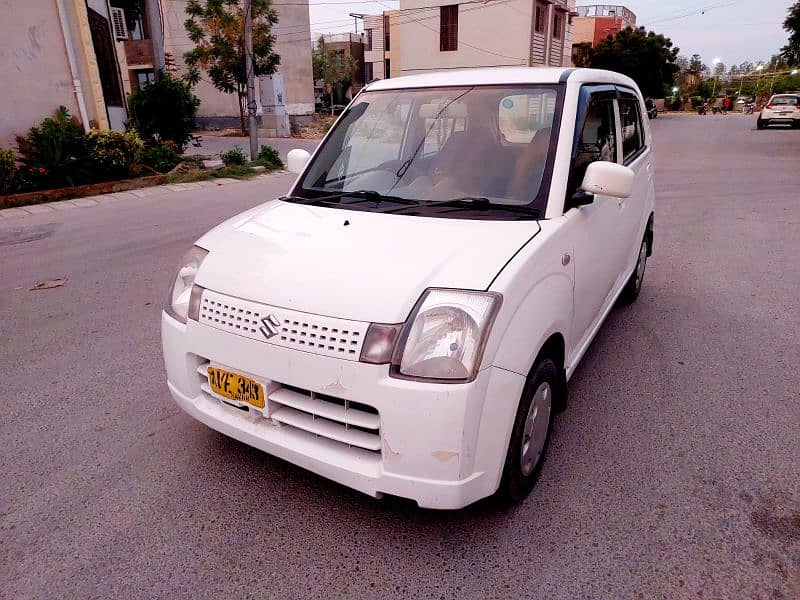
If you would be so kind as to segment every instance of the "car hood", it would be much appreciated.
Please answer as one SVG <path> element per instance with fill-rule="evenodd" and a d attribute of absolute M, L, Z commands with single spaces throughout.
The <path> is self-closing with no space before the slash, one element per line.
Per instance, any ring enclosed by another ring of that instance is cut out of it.
<path fill-rule="evenodd" d="M 209 252 L 198 273 L 197 284 L 221 293 L 271 305 L 322 315 L 361 321 L 395 323 L 404 321 L 423 291 L 429 287 L 440 287 L 485 290 L 511 257 L 541 229 L 536 221 L 492 221 L 408 216 L 305 205 L 276 200 L 252 209 L 225 222 L 202 237 L 197 243 Z"/>

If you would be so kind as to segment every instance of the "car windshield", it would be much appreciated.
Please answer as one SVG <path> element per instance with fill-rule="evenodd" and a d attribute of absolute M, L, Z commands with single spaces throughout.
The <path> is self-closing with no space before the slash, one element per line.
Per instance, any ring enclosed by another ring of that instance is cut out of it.
<path fill-rule="evenodd" d="M 453 201 L 511 208 L 531 204 L 540 192 L 550 149 L 558 96 L 556 86 L 487 86 L 432 88 L 363 92 L 335 126 L 294 192 L 306 198 L 330 197 L 347 192 L 369 193 L 370 198 L 389 197 L 401 202 L 432 205 L 436 202 Z"/>
<path fill-rule="evenodd" d="M 796 96 L 777 96 L 772 98 L 769 104 L 776 105 L 784 105 L 797 106 L 800 100 L 800 97 Z"/>

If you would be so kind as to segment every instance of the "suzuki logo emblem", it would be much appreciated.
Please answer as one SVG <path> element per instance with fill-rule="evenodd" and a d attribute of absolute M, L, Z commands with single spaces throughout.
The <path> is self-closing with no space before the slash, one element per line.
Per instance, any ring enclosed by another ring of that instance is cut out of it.
<path fill-rule="evenodd" d="M 278 334 L 280 322 L 274 315 L 270 314 L 261 320 L 262 324 L 260 328 L 261 333 L 265 336 L 265 338 L 269 339 Z"/>

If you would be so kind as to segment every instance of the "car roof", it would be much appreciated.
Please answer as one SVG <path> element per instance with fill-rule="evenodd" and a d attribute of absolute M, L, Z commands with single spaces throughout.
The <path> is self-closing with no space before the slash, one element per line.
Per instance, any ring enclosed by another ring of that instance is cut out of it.
<path fill-rule="evenodd" d="M 596 69 L 573 68 L 525 67 L 495 67 L 452 70 L 446 70 L 398 77 L 374 81 L 366 86 L 365 90 L 373 91 L 450 86 L 492 85 L 513 84 L 555 84 L 567 81 L 581 83 L 603 83 L 627 85 L 636 88 L 636 84 L 628 77 L 615 72 Z"/>

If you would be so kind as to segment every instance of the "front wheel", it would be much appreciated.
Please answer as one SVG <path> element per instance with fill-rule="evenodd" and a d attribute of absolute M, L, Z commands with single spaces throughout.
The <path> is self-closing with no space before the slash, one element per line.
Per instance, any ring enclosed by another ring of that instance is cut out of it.
<path fill-rule="evenodd" d="M 537 363 L 528 377 L 522 394 L 511 435 L 498 495 L 504 499 L 516 502 L 525 498 L 535 485 L 543 465 L 552 427 L 554 408 L 554 395 L 560 393 L 562 384 L 558 369 L 552 359 L 544 358 Z"/>

